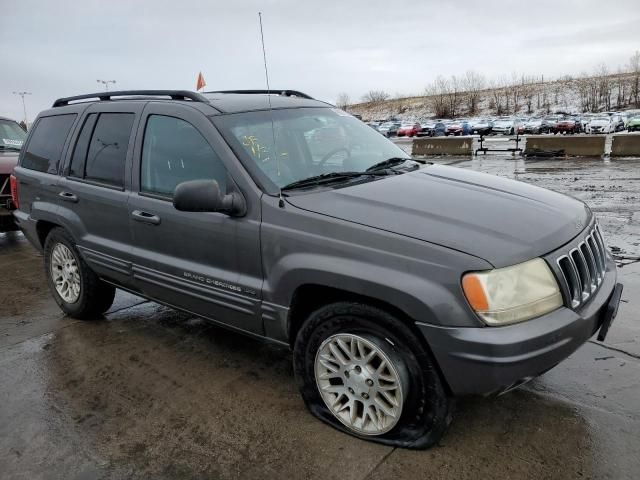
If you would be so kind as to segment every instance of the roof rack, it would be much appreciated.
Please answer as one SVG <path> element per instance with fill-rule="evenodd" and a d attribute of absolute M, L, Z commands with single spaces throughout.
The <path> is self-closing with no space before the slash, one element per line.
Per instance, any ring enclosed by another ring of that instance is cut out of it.
<path fill-rule="evenodd" d="M 94 99 L 98 99 L 101 101 L 109 101 L 116 97 L 147 96 L 167 96 L 174 100 L 192 100 L 190 101 L 209 103 L 208 99 L 199 93 L 183 90 L 128 90 L 126 91 L 112 91 L 89 94 L 75 96 L 57 99 L 53 104 L 53 108 L 69 105 L 70 102 L 74 102 L 79 100 Z"/>
<path fill-rule="evenodd" d="M 254 89 L 252 90 L 231 90 L 217 91 L 203 92 L 209 94 L 215 93 L 228 94 L 275 94 L 283 96 L 294 96 L 302 98 L 309 99 L 313 100 L 314 98 L 302 92 L 295 90 L 278 90 L 272 89 L 268 90 Z"/>

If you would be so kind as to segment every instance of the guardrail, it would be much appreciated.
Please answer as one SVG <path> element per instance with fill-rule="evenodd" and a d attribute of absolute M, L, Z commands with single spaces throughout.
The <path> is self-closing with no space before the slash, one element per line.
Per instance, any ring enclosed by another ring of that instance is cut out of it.
<path fill-rule="evenodd" d="M 612 139 L 611 157 L 636 157 L 640 156 L 640 134 L 625 134 L 623 135 L 614 135 Z"/>
<path fill-rule="evenodd" d="M 525 156 L 593 156 L 600 157 L 604 155 L 606 137 L 602 135 L 559 136 L 561 135 L 547 136 L 534 135 L 526 137 Z"/>
<path fill-rule="evenodd" d="M 460 136 L 458 137 L 423 137 L 414 139 L 412 147 L 412 156 L 418 156 L 447 155 L 472 155 L 473 142 L 474 138 L 470 136 Z"/>

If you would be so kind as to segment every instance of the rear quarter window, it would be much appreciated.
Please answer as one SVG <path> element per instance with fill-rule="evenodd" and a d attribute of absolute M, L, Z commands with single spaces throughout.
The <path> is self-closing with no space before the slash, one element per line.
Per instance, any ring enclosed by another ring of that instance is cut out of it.
<path fill-rule="evenodd" d="M 57 174 L 63 148 L 77 114 L 65 114 L 40 118 L 28 143 L 21 165 L 24 168 L 52 174 Z"/>

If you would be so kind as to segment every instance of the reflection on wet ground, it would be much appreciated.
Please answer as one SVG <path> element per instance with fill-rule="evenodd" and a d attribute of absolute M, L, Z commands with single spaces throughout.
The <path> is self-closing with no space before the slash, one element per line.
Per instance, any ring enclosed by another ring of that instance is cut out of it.
<path fill-rule="evenodd" d="M 585 200 L 597 211 L 611 247 L 617 247 L 621 278 L 625 285 L 624 302 L 606 344 L 588 343 L 556 368 L 522 388 L 495 399 L 460 399 L 454 424 L 439 446 L 425 452 L 394 449 L 350 438 L 317 421 L 307 413 L 295 386 L 288 350 L 238 335 L 162 306 L 120 292 L 106 319 L 84 322 L 64 318 L 47 292 L 41 258 L 20 234 L 0 235 L 0 467 L 3 478 L 334 478 L 346 479 L 429 478 L 637 478 L 640 462 L 640 328 L 637 317 L 640 288 L 639 236 L 640 161 L 536 161 L 490 156 L 476 159 L 439 159 L 435 161 L 506 176 L 570 194 Z"/>

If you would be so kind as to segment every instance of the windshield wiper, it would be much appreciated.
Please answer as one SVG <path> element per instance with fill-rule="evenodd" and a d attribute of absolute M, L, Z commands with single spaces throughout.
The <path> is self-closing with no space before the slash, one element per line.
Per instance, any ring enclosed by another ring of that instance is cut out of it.
<path fill-rule="evenodd" d="M 318 175 L 299 180 L 288 184 L 281 188 L 282 191 L 294 189 L 327 184 L 337 182 L 345 181 L 353 178 L 365 176 L 382 176 L 387 174 L 383 172 L 372 172 L 364 171 L 366 172 L 347 171 L 345 172 L 331 172 Z"/>
<path fill-rule="evenodd" d="M 414 160 L 410 158 L 404 157 L 393 157 L 377 163 L 370 167 L 366 169 L 366 172 L 374 172 L 387 169 L 396 166 L 403 164 L 407 162 L 412 162 L 416 164 L 419 163 Z M 419 165 L 415 165 L 416 169 Z"/>

